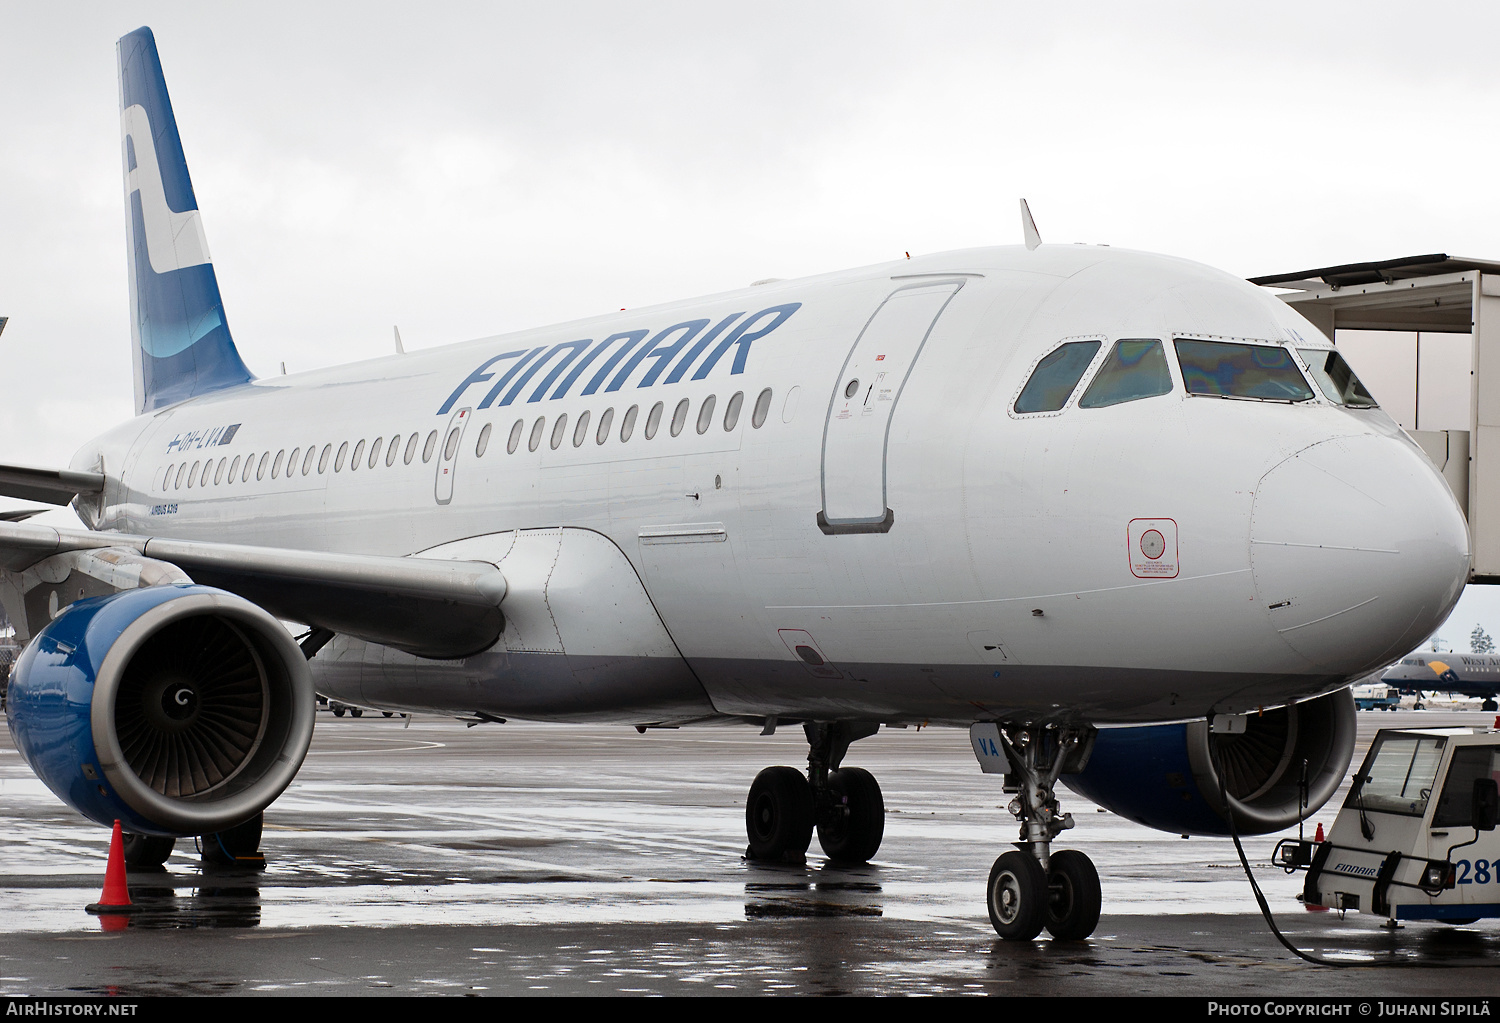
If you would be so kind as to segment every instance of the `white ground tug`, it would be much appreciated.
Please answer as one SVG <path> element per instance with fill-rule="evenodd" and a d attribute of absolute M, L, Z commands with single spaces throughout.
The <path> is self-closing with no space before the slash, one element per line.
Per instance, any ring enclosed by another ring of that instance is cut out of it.
<path fill-rule="evenodd" d="M 1495 831 L 1500 804 L 1500 733 L 1493 729 L 1382 729 L 1377 735 L 1325 842 L 1285 839 L 1277 845 L 1273 861 L 1288 870 L 1307 869 L 1303 903 L 1384 915 L 1392 927 L 1399 920 L 1431 920 L 1457 924 L 1500 915 L 1500 835 Z"/>

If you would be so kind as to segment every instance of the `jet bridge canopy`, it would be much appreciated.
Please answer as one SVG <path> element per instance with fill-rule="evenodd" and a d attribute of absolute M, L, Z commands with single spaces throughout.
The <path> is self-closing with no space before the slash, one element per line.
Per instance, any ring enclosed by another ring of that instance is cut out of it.
<path fill-rule="evenodd" d="M 1280 297 L 1342 347 L 1357 347 L 1361 331 L 1409 332 L 1413 356 L 1374 393 L 1377 400 L 1394 403 L 1398 397 L 1411 415 L 1397 417 L 1443 473 L 1468 518 L 1473 545 L 1472 582 L 1500 584 L 1500 262 L 1433 253 L 1395 259 L 1346 264 L 1252 278 L 1251 283 L 1284 291 Z M 1468 394 L 1467 430 L 1450 420 L 1447 429 L 1421 429 L 1423 382 L 1423 334 L 1468 335 L 1467 360 L 1449 361 L 1440 369 L 1448 385 Z M 1351 360 L 1364 376 L 1365 362 L 1357 357 Z M 1467 387 L 1460 378 L 1467 369 Z M 1410 391 L 1391 394 L 1403 386 Z"/>

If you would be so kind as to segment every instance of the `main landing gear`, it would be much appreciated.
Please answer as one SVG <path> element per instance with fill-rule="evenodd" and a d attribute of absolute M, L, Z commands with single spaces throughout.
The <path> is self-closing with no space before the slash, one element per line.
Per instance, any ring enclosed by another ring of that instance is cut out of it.
<path fill-rule="evenodd" d="M 771 767 L 761 771 L 752 784 L 746 803 L 747 858 L 756 861 L 803 862 L 815 827 L 821 847 L 831 860 L 855 863 L 866 862 L 876 854 L 883 836 L 884 806 L 879 785 L 868 771 L 840 766 L 851 742 L 877 733 L 879 724 L 871 722 L 808 723 L 803 726 L 810 745 L 807 775 L 793 767 Z"/>
<path fill-rule="evenodd" d="M 1081 770 L 1092 745 L 1094 729 L 1007 723 L 974 725 L 970 735 L 984 771 L 1007 773 L 1005 790 L 1017 792 L 1008 808 L 1021 824 L 1018 849 L 1002 853 L 991 868 L 987 890 L 988 914 L 998 935 L 1005 940 L 1030 941 L 1045 927 L 1056 940 L 1079 940 L 1090 936 L 1098 923 L 1102 900 L 1098 873 L 1088 856 L 1076 850 L 1050 851 L 1050 845 L 1059 833 L 1075 826 L 1071 814 L 1060 814 L 1054 788 L 1060 773 Z"/>
<path fill-rule="evenodd" d="M 259 851 L 263 825 L 263 813 L 259 813 L 248 820 L 218 833 L 199 836 L 197 840 L 202 861 L 207 864 L 260 868 L 264 866 L 264 857 Z M 123 832 L 123 855 L 127 867 L 135 869 L 161 869 L 173 851 L 177 840 L 173 838 Z"/>

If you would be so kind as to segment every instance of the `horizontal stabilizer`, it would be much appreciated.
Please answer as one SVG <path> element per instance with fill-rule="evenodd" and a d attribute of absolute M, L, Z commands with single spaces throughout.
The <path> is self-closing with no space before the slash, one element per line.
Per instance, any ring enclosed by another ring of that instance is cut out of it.
<path fill-rule="evenodd" d="M 103 474 L 12 465 L 0 465 L 0 496 L 60 506 L 68 505 L 77 495 L 102 493 L 106 479 Z"/>
<path fill-rule="evenodd" d="M 430 658 L 458 658 L 485 650 L 499 639 L 505 625 L 500 606 L 508 588 L 499 567 L 483 562 L 341 554 L 188 541 L 0 522 L 0 567 L 15 573 L 57 553 L 119 547 L 180 567 L 197 582 L 231 591 L 257 604 L 279 618 L 326 629 Z"/>

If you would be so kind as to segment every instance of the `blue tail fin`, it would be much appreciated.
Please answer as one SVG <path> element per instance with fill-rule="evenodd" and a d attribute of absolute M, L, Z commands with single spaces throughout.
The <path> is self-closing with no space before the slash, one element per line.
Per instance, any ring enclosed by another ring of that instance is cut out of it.
<path fill-rule="evenodd" d="M 137 413 L 254 380 L 231 339 L 152 31 L 143 27 L 121 38 L 118 44 L 131 294 L 135 400 Z"/>

